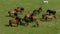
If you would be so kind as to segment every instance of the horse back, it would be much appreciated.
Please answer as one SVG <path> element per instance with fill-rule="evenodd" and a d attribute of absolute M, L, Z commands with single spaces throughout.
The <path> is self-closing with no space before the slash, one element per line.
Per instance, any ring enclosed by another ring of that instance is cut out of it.
<path fill-rule="evenodd" d="M 53 15 L 49 16 L 48 15 L 45 17 L 50 18 L 54 18 L 54 16 Z"/>
<path fill-rule="evenodd" d="M 18 21 L 14 19 L 12 19 L 8 21 L 13 24 L 17 24 Z"/>

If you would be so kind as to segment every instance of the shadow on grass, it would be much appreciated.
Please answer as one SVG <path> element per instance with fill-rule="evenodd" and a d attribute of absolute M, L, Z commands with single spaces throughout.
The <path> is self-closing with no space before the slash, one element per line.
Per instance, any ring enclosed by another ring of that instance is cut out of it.
<path fill-rule="evenodd" d="M 7 27 L 9 27 L 9 25 L 4 25 Z"/>
<path fill-rule="evenodd" d="M 47 20 L 40 18 L 40 21 L 45 22 L 51 22 L 53 20 L 49 19 Z"/>
<path fill-rule="evenodd" d="M 40 26 L 34 25 L 33 24 L 32 28 L 38 27 Z"/>
<path fill-rule="evenodd" d="M 41 18 L 40 17 L 40 21 L 45 22 L 47 20 L 45 20 Z"/>
<path fill-rule="evenodd" d="M 11 25 L 13 26 L 8 25 L 4 25 L 7 27 L 18 27 L 14 25 Z"/>
<path fill-rule="evenodd" d="M 14 16 L 5 15 L 7 16 L 4 17 L 10 17 L 14 18 Z"/>
<path fill-rule="evenodd" d="M 21 24 L 18 25 L 18 26 L 15 24 L 13 25 L 12 23 L 12 26 L 8 25 L 9 24 L 5 24 L 6 27 L 15 27 L 21 26 L 25 26 L 25 24 L 23 23 Z"/>
<path fill-rule="evenodd" d="M 7 15 L 4 17 L 12 17 L 8 15 Z"/>
<path fill-rule="evenodd" d="M 19 25 L 21 26 L 25 26 L 25 24 L 23 23 L 21 24 Z"/>

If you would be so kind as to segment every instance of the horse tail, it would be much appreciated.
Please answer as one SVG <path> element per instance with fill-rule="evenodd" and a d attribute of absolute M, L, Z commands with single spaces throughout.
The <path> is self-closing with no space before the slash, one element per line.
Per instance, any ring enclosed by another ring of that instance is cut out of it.
<path fill-rule="evenodd" d="M 56 18 L 56 16 L 53 17 Z"/>

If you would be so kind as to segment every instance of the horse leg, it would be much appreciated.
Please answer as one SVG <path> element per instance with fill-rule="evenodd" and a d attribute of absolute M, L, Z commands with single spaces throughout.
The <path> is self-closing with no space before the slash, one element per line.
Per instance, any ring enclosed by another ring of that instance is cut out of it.
<path fill-rule="evenodd" d="M 27 26 L 30 24 L 27 22 L 24 24 Z"/>
<path fill-rule="evenodd" d="M 17 28 L 19 24 L 20 23 L 17 23 Z"/>
<path fill-rule="evenodd" d="M 22 21 L 20 21 L 20 25 L 22 25 Z"/>
<path fill-rule="evenodd" d="M 27 25 L 29 25 L 28 21 L 26 24 Z"/>
<path fill-rule="evenodd" d="M 53 17 L 56 18 L 56 16 Z"/>
<path fill-rule="evenodd" d="M 52 21 L 52 18 L 51 19 Z"/>
<path fill-rule="evenodd" d="M 48 18 L 45 18 L 46 22 Z"/>
<path fill-rule="evenodd" d="M 39 25 L 37 21 L 36 24 L 37 28 Z"/>
<path fill-rule="evenodd" d="M 10 26 L 12 27 L 12 24 L 10 22 L 9 25 Z"/>
<path fill-rule="evenodd" d="M 10 12 L 9 15 L 10 16 L 11 16 Z"/>

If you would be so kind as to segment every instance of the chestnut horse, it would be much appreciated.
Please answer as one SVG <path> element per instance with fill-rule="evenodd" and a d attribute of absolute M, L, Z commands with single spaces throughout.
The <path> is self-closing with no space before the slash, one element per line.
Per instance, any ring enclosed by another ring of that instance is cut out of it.
<path fill-rule="evenodd" d="M 46 15 L 44 16 L 45 20 L 50 19 L 56 18 L 56 16 L 52 15 Z"/>
<path fill-rule="evenodd" d="M 10 20 L 9 21 L 9 26 L 12 26 L 12 24 L 17 24 L 18 27 L 19 23 L 16 19 L 12 19 Z"/>

